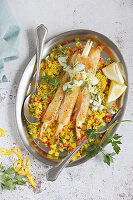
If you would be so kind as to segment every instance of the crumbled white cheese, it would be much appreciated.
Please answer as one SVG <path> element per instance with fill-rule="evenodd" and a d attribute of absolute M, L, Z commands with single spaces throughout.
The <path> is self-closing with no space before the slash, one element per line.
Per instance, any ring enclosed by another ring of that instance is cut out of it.
<path fill-rule="evenodd" d="M 74 84 L 78 86 L 81 86 L 83 82 L 81 79 L 80 81 L 74 80 Z"/>
<path fill-rule="evenodd" d="M 67 66 L 67 62 L 66 61 L 68 57 L 69 56 L 60 56 L 59 58 L 58 56 L 58 60 L 60 64 L 60 65 L 66 68 Z"/>
<path fill-rule="evenodd" d="M 74 77 L 73 70 L 70 69 L 68 72 L 71 79 L 72 78 Z"/>
<path fill-rule="evenodd" d="M 92 85 L 97 85 L 99 81 L 97 77 L 96 77 L 90 72 L 86 73 L 87 75 L 88 80 L 89 80 Z"/>
<path fill-rule="evenodd" d="M 88 101 L 91 103 L 93 103 L 93 100 L 91 99 Z"/>
<path fill-rule="evenodd" d="M 85 65 L 83 64 L 77 64 L 74 69 L 73 71 L 81 74 L 83 79 L 86 79 L 87 77 L 87 75 L 85 71 Z"/>
<path fill-rule="evenodd" d="M 90 88 L 91 92 L 90 90 L 91 98 L 89 101 L 91 105 L 92 104 L 91 107 L 92 105 L 92 108 L 94 111 L 99 110 L 103 110 L 104 106 L 102 105 L 101 104 L 102 100 L 101 102 L 101 98 L 100 95 L 96 89 L 96 87 L 92 87 Z"/>
<path fill-rule="evenodd" d="M 97 85 L 99 81 L 97 77 L 94 76 L 90 81 L 92 85 Z"/>
<path fill-rule="evenodd" d="M 87 77 L 86 72 L 84 71 L 80 73 L 82 74 L 82 77 L 84 79 L 88 78 Z"/>
<path fill-rule="evenodd" d="M 104 107 L 103 105 L 100 105 L 99 108 L 100 111 L 102 111 Z"/>
<path fill-rule="evenodd" d="M 97 111 L 98 109 L 98 107 L 96 106 L 94 106 L 92 107 L 94 111 Z"/>
<path fill-rule="evenodd" d="M 67 85 L 65 83 L 63 86 L 63 91 L 66 91 L 67 89 Z"/>
<path fill-rule="evenodd" d="M 83 71 L 82 70 L 86 69 L 85 68 L 85 65 L 83 64 L 77 64 L 75 67 L 75 71 L 79 73 Z"/>
<path fill-rule="evenodd" d="M 113 114 L 117 113 L 111 109 L 107 109 L 108 112 L 112 114 Z"/>
<path fill-rule="evenodd" d="M 64 67 L 63 70 L 69 73 L 70 78 L 71 78 L 75 75 L 73 75 L 73 71 L 70 66 L 66 66 L 68 67 Z"/>
<path fill-rule="evenodd" d="M 94 106 L 98 106 L 98 102 L 94 100 L 93 103 Z"/>
<path fill-rule="evenodd" d="M 72 84 L 71 86 L 70 82 L 68 82 L 64 84 L 63 87 L 63 91 L 66 91 L 68 87 L 69 88 L 72 88 Z"/>
<path fill-rule="evenodd" d="M 91 86 L 90 86 L 89 90 L 91 94 L 93 93 L 94 94 L 98 93 L 97 92 L 96 88 Z"/>

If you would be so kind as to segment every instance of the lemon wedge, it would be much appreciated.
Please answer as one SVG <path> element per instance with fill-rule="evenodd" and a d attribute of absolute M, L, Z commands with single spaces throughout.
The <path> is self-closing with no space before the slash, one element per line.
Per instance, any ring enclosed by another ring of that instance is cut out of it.
<path fill-rule="evenodd" d="M 124 85 L 114 82 L 116 81 L 111 81 L 109 92 L 108 99 L 108 103 L 109 103 L 116 100 L 117 99 L 124 93 L 127 87 L 127 86 L 123 84 Z"/>
<path fill-rule="evenodd" d="M 103 72 L 106 77 L 111 80 L 115 81 L 120 84 L 124 84 L 124 80 L 121 73 L 119 68 L 119 64 L 115 62 L 102 69 Z"/>

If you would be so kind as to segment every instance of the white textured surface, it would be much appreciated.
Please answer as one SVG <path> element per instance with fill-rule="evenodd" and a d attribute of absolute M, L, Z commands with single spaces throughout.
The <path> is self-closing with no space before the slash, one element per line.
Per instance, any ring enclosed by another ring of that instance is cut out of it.
<path fill-rule="evenodd" d="M 12 148 L 16 145 L 23 149 L 23 153 L 27 156 L 29 156 L 32 162 L 32 172 L 37 179 L 36 182 L 42 182 L 40 190 L 36 193 L 29 185 L 17 187 L 17 190 L 13 191 L 6 191 L 0 192 L 0 200 L 10 200 L 14 199 L 39 200 L 43 199 L 48 200 L 66 200 L 70 199 L 83 200 L 129 200 L 133 199 L 133 136 L 132 132 L 133 126 L 132 124 L 122 124 L 118 130 L 117 133 L 123 136 L 122 141 L 121 152 L 113 164 L 109 167 L 102 162 L 102 158 L 100 154 L 86 163 L 76 167 L 65 169 L 60 176 L 57 181 L 52 183 L 47 181 L 44 174 L 47 169 L 27 152 L 21 141 L 16 127 L 15 116 L 15 102 L 17 89 L 20 79 L 27 64 L 35 52 L 34 32 L 33 29 L 42 22 L 47 26 L 49 33 L 48 38 L 62 32 L 73 29 L 78 29 L 82 28 L 89 29 L 103 33 L 115 42 L 120 49 L 126 62 L 129 76 L 129 97 L 128 104 L 124 118 L 129 119 L 133 118 L 133 68 L 133 0 L 101 0 L 103 1 L 97 0 L 93 1 L 89 0 L 9 0 L 9 3 L 16 17 L 21 28 L 20 55 L 19 59 L 6 64 L 5 72 L 9 80 L 9 83 L 0 84 L 0 127 L 6 131 L 6 137 L 0 139 L 0 147 Z M 11 157 L 0 156 L 0 158 L 4 165 L 10 166 L 15 158 Z"/>

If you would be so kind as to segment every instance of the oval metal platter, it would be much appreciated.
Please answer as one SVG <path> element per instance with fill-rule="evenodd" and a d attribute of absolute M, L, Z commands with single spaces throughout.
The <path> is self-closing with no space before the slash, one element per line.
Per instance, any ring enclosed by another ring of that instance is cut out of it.
<path fill-rule="evenodd" d="M 33 71 L 35 64 L 36 60 L 36 56 L 34 56 L 27 66 L 24 72 L 20 82 L 17 94 L 16 105 L 16 119 L 19 132 L 24 144 L 30 153 L 35 156 L 35 157 L 46 165 L 50 165 L 53 166 L 62 160 L 61 159 L 66 155 L 64 155 L 59 159 L 53 157 L 52 159 L 48 158 L 48 148 L 44 147 L 45 146 L 41 144 L 37 145 L 37 141 L 32 139 L 32 138 L 28 133 L 27 129 L 25 125 L 25 120 L 23 114 L 23 104 L 25 97 L 27 93 L 30 89 L 30 82 L 31 78 L 33 75 Z M 109 39 L 105 36 L 99 33 L 89 30 L 73 30 L 61 34 L 56 36 L 51 39 L 45 44 L 43 53 L 43 57 L 48 57 L 49 53 L 51 49 L 52 48 L 58 44 L 60 44 L 65 45 L 66 43 L 72 46 L 74 44 L 75 38 L 80 38 L 81 42 L 84 43 L 89 39 L 90 39 L 97 42 L 102 44 L 105 46 L 104 51 L 102 57 L 108 57 L 108 55 L 114 60 L 122 63 L 122 73 L 126 83 L 128 85 L 127 71 L 126 68 L 124 60 L 119 50 L 115 44 Z M 122 113 L 120 117 L 119 116 L 119 120 L 121 119 L 124 112 L 127 101 L 128 92 L 128 88 L 124 95 L 121 96 L 118 100 L 119 107 L 123 107 Z M 88 160 L 85 156 L 81 157 L 75 161 L 70 162 L 68 166 L 73 166 L 78 165 Z M 118 124 L 111 132 L 111 134 L 113 134 L 118 126 Z M 105 142 L 104 146 L 107 143 Z"/>

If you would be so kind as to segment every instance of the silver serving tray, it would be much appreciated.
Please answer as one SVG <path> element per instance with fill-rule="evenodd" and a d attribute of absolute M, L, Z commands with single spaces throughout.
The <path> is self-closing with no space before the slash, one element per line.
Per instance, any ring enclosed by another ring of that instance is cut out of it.
<path fill-rule="evenodd" d="M 25 124 L 23 114 L 23 103 L 28 90 L 29 90 L 30 81 L 33 74 L 33 70 L 35 65 L 36 60 L 36 56 L 34 56 L 27 66 L 24 72 L 19 85 L 17 94 L 16 105 L 16 117 L 18 129 L 23 142 L 28 151 L 39 160 L 44 163 L 44 164 L 53 166 L 57 164 L 57 163 L 61 161 L 61 159 L 51 159 L 47 158 L 47 154 L 48 150 L 47 148 L 42 147 L 42 145 L 37 145 L 36 143 L 28 133 Z M 99 33 L 89 30 L 73 30 L 61 34 L 56 36 L 51 39 L 45 44 L 43 53 L 43 57 L 47 57 L 49 53 L 50 50 L 59 43 L 65 45 L 67 41 L 71 46 L 76 38 L 80 38 L 81 42 L 84 42 L 90 39 L 97 41 L 106 46 L 104 50 L 103 56 L 107 57 L 108 53 L 113 60 L 120 62 L 123 64 L 122 71 L 126 84 L 128 85 L 127 71 L 126 68 L 124 60 L 119 50 L 115 44 L 109 39 L 105 36 Z M 121 115 L 119 118 L 120 121 L 124 112 L 127 101 L 128 92 L 128 88 L 124 95 L 121 96 L 118 101 L 119 105 L 119 107 L 123 106 L 123 110 Z M 88 160 L 85 156 L 81 157 L 75 161 L 69 162 L 71 163 L 67 166 L 73 166 L 78 165 Z M 113 134 L 118 126 L 118 124 L 111 132 L 111 134 Z M 107 143 L 105 142 L 104 146 Z"/>

